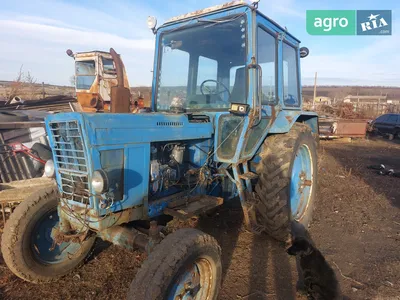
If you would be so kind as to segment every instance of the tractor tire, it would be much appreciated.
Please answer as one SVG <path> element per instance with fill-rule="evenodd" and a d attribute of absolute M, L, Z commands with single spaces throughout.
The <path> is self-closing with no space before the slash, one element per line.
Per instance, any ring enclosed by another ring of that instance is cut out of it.
<path fill-rule="evenodd" d="M 57 191 L 55 187 L 48 187 L 38 191 L 22 202 L 14 211 L 5 225 L 1 243 L 1 249 L 4 260 L 6 264 L 13 273 L 24 280 L 34 283 L 40 283 L 51 282 L 68 273 L 80 264 L 90 251 L 95 240 L 94 236 L 88 238 L 80 244 L 70 242 L 59 245 L 53 245 L 53 241 L 51 237 L 51 228 L 58 224 L 58 219 L 57 208 L 58 204 Z"/>
<path fill-rule="evenodd" d="M 263 143 L 259 162 L 256 168 L 256 172 L 259 176 L 255 189 L 257 197 L 255 208 L 256 223 L 274 238 L 280 241 L 285 241 L 290 237 L 292 225 L 292 221 L 296 221 L 307 229 L 311 221 L 314 208 L 317 183 L 317 141 L 313 136 L 310 127 L 304 124 L 295 123 L 292 128 L 288 133 L 269 136 Z"/>
<path fill-rule="evenodd" d="M 127 299 L 132 300 L 152 300 L 175 299 L 186 299 L 186 296 L 192 295 L 191 299 L 206 299 L 213 300 L 217 299 L 220 287 L 222 274 L 221 257 L 221 250 L 216 240 L 211 236 L 196 229 L 188 228 L 178 230 L 167 236 L 154 250 L 143 264 L 130 286 Z"/>

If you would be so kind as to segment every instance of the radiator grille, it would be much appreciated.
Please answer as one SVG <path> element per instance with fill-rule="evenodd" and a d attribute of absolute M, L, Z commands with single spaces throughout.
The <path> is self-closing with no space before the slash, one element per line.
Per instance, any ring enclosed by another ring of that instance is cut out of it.
<path fill-rule="evenodd" d="M 53 154 L 61 180 L 59 184 L 61 187 L 63 195 L 69 200 L 75 201 L 86 204 L 89 204 L 89 197 L 88 172 L 87 159 L 80 126 L 77 121 L 58 122 L 50 122 L 51 136 L 54 147 Z"/>

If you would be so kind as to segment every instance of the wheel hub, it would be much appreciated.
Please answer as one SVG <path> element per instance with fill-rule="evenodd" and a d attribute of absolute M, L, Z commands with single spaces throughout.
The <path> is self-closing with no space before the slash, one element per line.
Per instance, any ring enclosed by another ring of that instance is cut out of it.
<path fill-rule="evenodd" d="M 312 186 L 312 181 L 310 177 L 310 179 L 306 179 L 306 173 L 303 171 L 302 171 L 299 176 L 300 180 L 298 186 L 299 184 L 299 192 L 302 193 L 303 193 L 304 189 L 308 186 L 308 187 Z"/>
<path fill-rule="evenodd" d="M 298 149 L 296 153 L 292 168 L 291 180 L 290 189 L 290 204 L 291 208 L 292 218 L 298 221 L 300 221 L 305 214 L 311 197 L 313 185 L 313 166 L 311 153 L 309 147 L 303 143 Z"/>
<path fill-rule="evenodd" d="M 197 300 L 206 299 L 210 292 L 211 288 L 211 268 L 209 262 L 205 259 L 199 259 L 193 264 L 187 268 L 183 271 L 178 276 L 171 289 L 169 293 L 168 300 Z"/>
<path fill-rule="evenodd" d="M 69 258 L 69 255 L 73 255 L 78 252 L 81 244 L 72 242 L 71 240 L 67 241 L 59 237 L 58 230 L 59 218 L 56 210 L 53 210 L 46 213 L 37 223 L 33 231 L 35 233 L 32 237 L 31 248 L 34 256 L 36 260 L 44 264 L 53 264 L 60 263 Z"/>

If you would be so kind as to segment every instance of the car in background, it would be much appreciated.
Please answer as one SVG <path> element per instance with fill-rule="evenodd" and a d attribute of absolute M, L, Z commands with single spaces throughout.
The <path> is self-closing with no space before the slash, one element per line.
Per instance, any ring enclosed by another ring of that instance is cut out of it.
<path fill-rule="evenodd" d="M 372 131 L 376 133 L 384 135 L 389 137 L 390 140 L 392 140 L 396 137 L 400 137 L 400 114 L 388 113 L 390 114 L 385 114 L 379 117 L 372 122 Z"/>

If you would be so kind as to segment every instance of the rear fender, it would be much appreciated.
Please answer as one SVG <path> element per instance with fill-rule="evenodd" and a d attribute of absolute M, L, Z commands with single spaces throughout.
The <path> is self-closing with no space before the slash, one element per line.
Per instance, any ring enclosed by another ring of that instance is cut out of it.
<path fill-rule="evenodd" d="M 316 140 L 319 136 L 318 115 L 314 112 L 300 111 L 296 111 L 284 110 L 279 113 L 271 126 L 270 130 L 267 133 L 262 139 L 263 140 L 269 136 L 267 135 L 274 134 L 283 134 L 289 132 L 293 125 L 297 122 L 306 124 L 310 126 L 313 135 Z M 259 158 L 258 155 L 261 149 L 261 145 L 257 149 L 251 161 L 258 162 Z"/>
<path fill-rule="evenodd" d="M 311 128 L 313 136 L 317 139 L 319 136 L 319 135 L 318 114 L 310 114 L 312 115 L 306 114 L 302 114 L 297 118 L 296 122 L 308 124 L 307 125 Z"/>
<path fill-rule="evenodd" d="M 319 134 L 318 123 L 318 115 L 314 112 L 301 111 L 297 111 L 283 110 L 277 116 L 268 134 L 285 133 L 289 132 L 295 122 L 304 123 L 310 126 L 310 127 L 314 136 Z"/>

